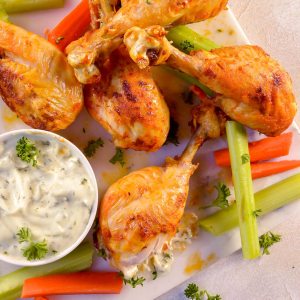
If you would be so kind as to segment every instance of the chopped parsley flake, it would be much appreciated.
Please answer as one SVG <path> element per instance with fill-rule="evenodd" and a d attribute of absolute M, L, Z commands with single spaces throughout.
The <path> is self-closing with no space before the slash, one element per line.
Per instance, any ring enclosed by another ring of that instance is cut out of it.
<path fill-rule="evenodd" d="M 241 156 L 242 162 L 242 164 L 246 164 L 246 163 L 250 162 L 250 158 L 249 154 L 244 154 Z"/>
<path fill-rule="evenodd" d="M 32 166 L 36 166 L 37 164 L 37 159 L 39 154 L 39 150 L 37 149 L 35 145 L 32 141 L 25 137 L 23 137 L 17 142 L 16 147 L 17 156 L 21 159 L 21 160 L 26 162 L 32 165 Z"/>
<path fill-rule="evenodd" d="M 83 185 L 87 183 L 87 179 L 85 178 L 83 178 L 81 182 L 82 186 Z"/>
<path fill-rule="evenodd" d="M 271 232 L 268 232 L 259 237 L 259 242 L 260 246 L 262 249 L 262 254 L 270 255 L 269 249 L 272 245 L 280 241 L 281 240 L 281 236 L 277 234 L 275 234 Z"/>
<path fill-rule="evenodd" d="M 119 163 L 122 167 L 125 165 L 124 152 L 122 149 L 117 147 L 116 150 L 115 155 L 108 161 L 113 164 Z"/>
<path fill-rule="evenodd" d="M 96 153 L 97 149 L 104 146 L 104 143 L 102 139 L 100 138 L 96 139 L 98 140 L 91 140 L 89 141 L 87 146 L 84 149 L 84 153 L 87 157 L 91 157 Z"/>
<path fill-rule="evenodd" d="M 180 43 L 180 47 L 183 51 L 188 53 L 191 52 L 194 48 L 194 46 L 190 41 L 186 40 Z"/>
<path fill-rule="evenodd" d="M 123 273 L 121 272 L 119 272 L 119 274 L 122 278 L 125 285 L 129 284 L 130 286 L 131 284 L 132 288 L 136 288 L 139 285 L 143 286 L 143 284 L 146 279 L 143 277 L 138 277 L 138 276 L 130 278 L 131 279 L 127 279 L 125 278 Z"/>
<path fill-rule="evenodd" d="M 194 283 L 192 283 L 188 285 L 188 286 L 184 291 L 184 293 L 187 299 L 196 300 L 206 300 L 204 299 L 211 300 L 221 300 L 221 299 L 220 295 L 211 295 L 205 290 L 199 290 L 199 287 Z"/>
<path fill-rule="evenodd" d="M 27 247 L 26 247 L 22 249 L 23 253 L 23 256 L 27 258 L 27 260 L 31 261 L 34 260 L 39 260 L 45 257 L 48 252 L 47 244 L 45 240 L 41 242 L 34 242 L 32 239 L 32 235 L 30 229 L 25 227 L 22 227 L 16 235 L 17 235 L 19 243 L 28 243 Z"/>
<path fill-rule="evenodd" d="M 227 198 L 231 195 L 229 188 L 223 183 L 218 183 L 218 185 L 214 187 L 217 189 L 218 194 L 217 198 L 213 201 L 213 206 L 216 206 L 220 208 L 225 208 L 229 207 L 229 203 Z"/>
<path fill-rule="evenodd" d="M 158 276 L 158 273 L 156 269 L 154 268 L 153 272 L 152 273 L 152 277 L 153 275 L 152 280 L 156 280 Z"/>

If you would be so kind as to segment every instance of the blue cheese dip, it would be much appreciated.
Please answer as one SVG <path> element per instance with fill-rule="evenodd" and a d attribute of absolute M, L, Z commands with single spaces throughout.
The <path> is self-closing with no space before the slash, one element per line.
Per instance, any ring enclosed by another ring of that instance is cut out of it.
<path fill-rule="evenodd" d="M 45 135 L 26 135 L 35 145 L 39 152 L 36 166 L 22 160 L 17 156 L 16 145 L 23 135 L 16 135 L 9 138 L 0 140 L 0 253 L 19 262 L 23 262 L 29 260 L 24 255 L 24 249 L 26 242 L 21 243 L 18 234 L 21 228 L 27 228 L 30 232 L 32 241 L 45 242 L 47 246 L 47 253 L 44 258 L 56 255 L 73 245 L 84 232 L 89 221 L 95 200 L 95 188 L 87 171 L 79 157 L 71 150 L 63 139 L 59 140 Z"/>

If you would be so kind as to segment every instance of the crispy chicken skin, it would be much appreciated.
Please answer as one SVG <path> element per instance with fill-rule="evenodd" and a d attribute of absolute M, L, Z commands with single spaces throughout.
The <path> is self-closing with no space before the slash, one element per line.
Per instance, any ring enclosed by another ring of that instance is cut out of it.
<path fill-rule="evenodd" d="M 146 57 L 149 50 L 155 47 L 159 65 L 164 58 L 166 63 L 172 67 L 180 70 L 196 78 L 217 94 L 210 100 L 232 119 L 269 136 L 277 136 L 290 126 L 296 113 L 297 108 L 290 76 L 278 62 L 272 58 L 260 47 L 247 45 L 221 48 L 210 51 L 201 50 L 192 52 L 188 55 L 173 47 L 163 35 L 164 29 L 158 25 L 145 29 L 134 27 L 125 33 L 124 41 L 132 58 L 141 68 L 157 62 Z M 165 53 L 169 54 L 167 59 Z"/>
<path fill-rule="evenodd" d="M 177 1 L 171 0 L 153 0 L 149 1 L 141 0 L 131 0 L 129 1 L 122 1 L 122 6 L 112 18 L 100 29 L 89 32 L 83 37 L 69 45 L 66 50 L 69 62 L 75 69 L 75 73 L 79 81 L 83 83 L 88 83 L 95 82 L 100 80 L 100 74 L 94 64 L 96 60 L 103 56 L 107 56 L 107 52 L 113 50 L 121 42 L 121 38 L 128 29 L 134 26 L 138 26 L 143 28 L 154 24 L 156 25 L 167 26 L 174 23 L 183 24 L 197 21 L 201 21 L 214 16 L 220 12 L 226 5 L 229 0 L 181 0 Z M 110 47 L 110 41 L 112 44 Z"/>
<path fill-rule="evenodd" d="M 196 167 L 190 163 L 179 163 L 174 160 L 169 160 L 165 167 L 149 167 L 132 173 L 124 177 L 111 186 L 106 193 L 102 201 L 100 218 L 101 230 L 103 241 L 111 256 L 113 265 L 122 270 L 123 267 L 128 267 L 133 264 L 138 264 L 143 262 L 147 257 L 146 252 L 143 256 L 143 251 L 151 252 L 160 247 L 174 236 L 179 222 L 182 217 L 189 188 L 188 185 L 190 177 L 193 173 Z"/>
<path fill-rule="evenodd" d="M 112 54 L 109 60 L 102 66 L 101 71 L 103 75 L 101 82 L 85 86 L 85 105 L 92 117 L 97 121 L 112 135 L 115 145 L 122 148 L 128 148 L 141 151 L 154 151 L 159 149 L 165 142 L 169 129 L 169 111 L 162 95 L 153 80 L 150 68 L 141 70 L 129 57 L 126 47 L 123 45 L 116 49 Z"/>
<path fill-rule="evenodd" d="M 176 25 L 183 24 L 188 24 L 197 22 L 211 18 L 212 18 L 218 15 L 221 11 L 225 9 L 228 2 L 228 0 L 209 0 L 207 1 L 198 1 L 198 2 L 202 2 L 197 4 L 197 0 L 193 2 L 195 3 L 191 5 L 189 10 L 190 11 L 185 14 L 179 19 L 172 24 Z"/>
<path fill-rule="evenodd" d="M 211 99 L 213 103 L 224 111 L 230 118 L 239 122 L 266 135 L 271 136 L 279 135 L 290 126 L 296 114 L 297 108 L 291 80 L 289 75 L 278 62 L 265 53 L 259 46 L 247 46 L 227 47 L 210 51 L 212 52 L 200 51 L 194 52 L 190 55 L 184 54 L 176 49 L 173 50 L 171 55 L 167 62 L 169 65 L 195 77 L 201 82 L 217 93 L 216 96 Z"/>
<path fill-rule="evenodd" d="M 223 115 L 216 111 L 212 105 L 197 110 L 197 121 L 200 125 L 191 141 L 180 158 L 173 159 L 167 158 L 165 165 L 161 167 L 149 167 L 133 172 L 114 183 L 107 191 L 102 200 L 99 218 L 103 243 L 108 251 L 113 265 L 123 271 L 127 268 L 142 263 L 154 253 L 163 251 L 174 236 L 183 214 L 189 189 L 189 179 L 198 166 L 191 163 L 198 148 L 206 139 L 219 137 L 224 130 L 223 125 Z"/>
<path fill-rule="evenodd" d="M 0 95 L 8 106 L 28 125 L 34 128 L 56 131 L 66 128 L 74 121 L 83 106 L 83 96 L 81 84 L 76 79 L 72 69 L 68 64 L 64 55 L 52 45 L 42 38 L 34 34 L 30 33 L 19 27 L 0 21 Z"/>

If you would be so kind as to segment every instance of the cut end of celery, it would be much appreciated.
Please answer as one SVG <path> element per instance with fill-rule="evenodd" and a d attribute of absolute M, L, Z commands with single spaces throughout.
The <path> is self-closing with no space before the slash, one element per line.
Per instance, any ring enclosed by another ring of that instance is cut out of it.
<path fill-rule="evenodd" d="M 182 25 L 173 28 L 168 32 L 167 37 L 168 40 L 172 41 L 174 46 L 184 52 L 188 54 L 192 51 L 195 50 L 204 50 L 209 51 L 213 49 L 215 49 L 221 47 L 212 41 L 200 35 L 190 28 L 186 26 Z"/>

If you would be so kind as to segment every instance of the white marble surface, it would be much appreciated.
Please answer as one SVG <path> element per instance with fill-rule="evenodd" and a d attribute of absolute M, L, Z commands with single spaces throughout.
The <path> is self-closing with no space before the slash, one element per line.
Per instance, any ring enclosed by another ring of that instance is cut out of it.
<path fill-rule="evenodd" d="M 282 300 L 289 299 L 296 300 L 300 299 L 300 216 L 296 213 L 285 222 L 271 230 L 282 235 L 282 241 L 271 248 L 271 255 L 263 257 L 255 261 L 244 261 L 240 251 L 227 258 L 221 260 L 196 275 L 188 282 L 195 282 L 202 288 L 221 295 L 223 300 Z M 300 20 L 299 16 L 300 8 L 300 0 L 231 0 L 230 5 L 250 40 L 254 44 L 260 45 L 285 66 L 292 76 L 297 97 L 300 101 Z M 162 300 L 185 299 L 183 292 L 188 283 L 184 284 L 158 299 Z M 299 121 L 299 112 L 296 120 Z"/>

